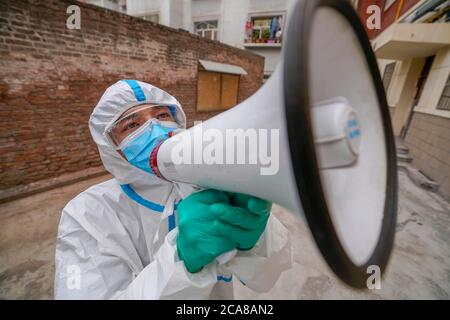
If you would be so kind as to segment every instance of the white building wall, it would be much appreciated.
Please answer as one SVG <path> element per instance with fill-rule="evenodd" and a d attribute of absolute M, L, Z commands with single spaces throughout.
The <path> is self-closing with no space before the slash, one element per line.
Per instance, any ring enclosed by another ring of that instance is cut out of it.
<path fill-rule="evenodd" d="M 201 21 L 218 20 L 218 33 L 219 41 L 234 46 L 251 51 L 265 57 L 265 74 L 271 74 L 274 70 L 280 58 L 281 52 L 281 47 L 260 46 L 256 47 L 244 47 L 245 31 L 245 24 L 249 15 L 262 14 L 282 13 L 286 16 L 283 22 L 284 29 L 286 27 L 288 15 L 292 6 L 296 0 L 127 0 L 127 13 L 136 16 L 147 14 L 159 13 L 159 23 L 165 25 L 176 28 L 182 28 L 194 33 L 194 22 Z"/>
<path fill-rule="evenodd" d="M 192 15 L 195 19 L 195 17 L 200 17 L 212 15 L 220 15 L 221 5 L 222 0 L 192 0 Z"/>
<path fill-rule="evenodd" d="M 168 7 L 170 26 L 174 28 L 183 28 L 183 16 L 187 14 L 189 14 L 184 12 L 185 7 L 184 6 L 185 0 L 166 0 L 167 4 L 169 2 Z"/>
<path fill-rule="evenodd" d="M 248 10 L 249 0 L 230 0 L 226 1 L 222 1 L 221 18 L 221 29 L 219 32 L 221 41 L 228 44 L 233 46 L 242 47 L 244 41 L 245 29 L 245 23 L 247 19 L 248 15 Z"/>
<path fill-rule="evenodd" d="M 127 0 L 127 14 L 135 16 L 140 16 L 144 15 L 157 14 L 159 15 L 159 23 L 168 26 L 175 28 L 181 28 L 192 32 L 191 4 L 191 0 Z"/>
<path fill-rule="evenodd" d="M 91 4 L 108 9 L 110 10 L 122 12 L 121 8 L 119 6 L 119 1 L 105 0 L 87 0 L 83 2 L 85 2 Z"/>
<path fill-rule="evenodd" d="M 162 7 L 162 3 L 167 2 L 169 1 L 165 0 L 127 0 L 127 14 L 135 16 L 139 16 L 150 13 L 150 14 L 155 13 L 160 13 L 160 11 Z M 161 22 L 161 17 L 160 20 Z"/>
<path fill-rule="evenodd" d="M 102 0 L 103 4 L 102 6 L 110 10 L 119 11 L 119 6 L 118 2 L 111 1 L 107 0 Z"/>
<path fill-rule="evenodd" d="M 182 20 L 182 27 L 184 30 L 188 30 L 189 32 L 193 32 L 192 13 L 192 1 L 190 0 L 182 0 L 182 13 L 183 11 Z"/>
<path fill-rule="evenodd" d="M 289 0 L 250 0 L 249 6 L 249 10 L 252 11 L 272 11 L 287 10 Z"/>
<path fill-rule="evenodd" d="M 268 76 L 272 74 L 275 70 L 278 64 L 281 57 L 281 48 L 269 48 L 265 49 L 257 49 L 249 50 L 257 54 L 263 55 L 265 58 L 264 70 L 264 74 Z"/>

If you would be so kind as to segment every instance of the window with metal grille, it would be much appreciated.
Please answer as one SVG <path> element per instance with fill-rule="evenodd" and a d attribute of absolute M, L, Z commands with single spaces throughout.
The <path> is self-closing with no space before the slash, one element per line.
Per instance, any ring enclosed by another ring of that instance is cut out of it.
<path fill-rule="evenodd" d="M 389 86 L 392 79 L 393 74 L 395 67 L 395 62 L 391 63 L 388 63 L 390 64 L 386 65 L 383 76 L 383 83 L 385 91 L 386 93 L 388 90 Z"/>
<path fill-rule="evenodd" d="M 217 20 L 215 21 L 209 21 L 195 22 L 194 25 L 195 33 L 200 36 L 209 39 L 214 40 L 218 40 L 218 22 Z"/>
<path fill-rule="evenodd" d="M 283 14 L 274 14 L 276 15 L 258 16 L 251 15 L 246 24 L 246 36 L 245 43 L 282 43 L 283 21 Z"/>
<path fill-rule="evenodd" d="M 446 110 L 450 111 L 450 74 L 445 85 L 440 99 L 438 103 L 437 109 L 442 110 Z"/>

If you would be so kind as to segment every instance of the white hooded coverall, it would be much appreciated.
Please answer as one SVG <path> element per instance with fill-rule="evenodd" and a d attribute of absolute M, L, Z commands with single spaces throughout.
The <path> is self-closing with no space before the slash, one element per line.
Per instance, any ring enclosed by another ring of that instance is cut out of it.
<path fill-rule="evenodd" d="M 251 289 L 260 292 L 269 290 L 275 283 L 282 271 L 291 267 L 290 242 L 286 228 L 271 214 L 266 229 L 254 248 L 248 251 L 240 251 L 230 260 L 220 264 L 216 261 L 207 265 L 198 273 L 189 273 L 178 256 L 176 244 L 177 232 L 177 215 L 176 206 L 181 199 L 179 191 L 184 186 L 165 181 L 133 166 L 121 157 L 105 136 L 105 128 L 129 108 L 144 103 L 163 103 L 176 107 L 178 119 L 185 128 L 185 116 L 178 101 L 166 92 L 149 84 L 133 80 L 121 80 L 108 88 L 93 111 L 89 121 L 90 131 L 97 146 L 104 166 L 115 178 L 93 186 L 71 200 L 63 209 L 59 227 L 56 246 L 54 297 L 58 299 L 233 299 L 233 282 L 236 278 Z"/>

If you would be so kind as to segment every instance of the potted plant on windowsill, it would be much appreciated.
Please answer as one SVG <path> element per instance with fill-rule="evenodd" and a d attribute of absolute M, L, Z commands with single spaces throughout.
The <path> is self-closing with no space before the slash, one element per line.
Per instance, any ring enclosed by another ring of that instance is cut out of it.
<path fill-rule="evenodd" d="M 252 39 L 252 43 L 259 43 L 260 35 L 260 31 L 258 30 L 253 30 Z"/>
<path fill-rule="evenodd" d="M 262 40 L 263 43 L 267 43 L 270 37 L 270 33 L 269 29 L 264 29 L 262 33 L 262 38 L 263 42 Z"/>

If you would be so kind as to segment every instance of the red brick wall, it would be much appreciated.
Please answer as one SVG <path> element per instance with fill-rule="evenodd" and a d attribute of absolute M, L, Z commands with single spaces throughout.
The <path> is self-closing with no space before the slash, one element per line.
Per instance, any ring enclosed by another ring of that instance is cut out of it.
<path fill-rule="evenodd" d="M 32 182 L 101 165 L 97 150 L 90 136 L 87 123 L 90 114 L 105 89 L 119 79 L 128 78 L 137 79 L 151 83 L 164 89 L 179 99 L 187 114 L 190 125 L 194 120 L 209 118 L 212 114 L 195 112 L 198 58 L 239 65 L 247 71 L 248 75 L 241 78 L 239 100 L 243 100 L 254 92 L 262 83 L 264 61 L 262 57 L 217 42 L 206 40 L 190 34 L 96 7 L 71 1 L 49 1 L 1 0 L 0 5 L 0 190 L 28 184 Z M 66 7 L 75 3 L 81 7 L 81 30 L 70 30 L 66 28 Z"/>
<path fill-rule="evenodd" d="M 401 5 L 400 15 L 398 16 L 400 17 L 421 0 L 403 0 L 403 5 L 400 0 L 396 0 L 385 12 L 384 9 L 386 0 L 359 0 L 358 7 L 358 12 L 365 27 L 367 32 L 370 39 L 373 39 L 381 33 L 394 22 L 400 5 Z M 367 18 L 371 15 L 367 14 L 367 8 L 371 5 L 378 5 L 381 10 L 381 29 L 377 30 L 378 29 L 369 30 L 366 25 Z"/>

